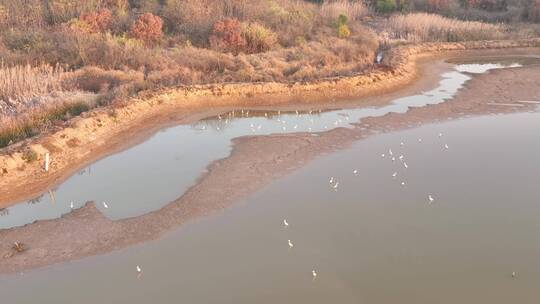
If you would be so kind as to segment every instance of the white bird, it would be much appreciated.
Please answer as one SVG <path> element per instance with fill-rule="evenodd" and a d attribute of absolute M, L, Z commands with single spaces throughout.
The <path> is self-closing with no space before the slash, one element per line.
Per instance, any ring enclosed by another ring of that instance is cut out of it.
<path fill-rule="evenodd" d="M 288 227 L 289 225 L 289 224 L 285 218 L 283 221 L 284 226 Z"/>
<path fill-rule="evenodd" d="M 445 149 L 449 149 L 449 148 L 448 144 L 446 144 L 444 145 Z"/>
<path fill-rule="evenodd" d="M 516 276 L 516 272 L 512 272 L 512 277 L 515 278 Z"/>
<path fill-rule="evenodd" d="M 73 201 L 71 201 L 70 206 L 71 209 L 74 209 L 74 205 Z"/>
<path fill-rule="evenodd" d="M 330 184 L 333 184 L 334 180 L 334 179 L 332 176 L 329 181 Z"/>
<path fill-rule="evenodd" d="M 418 142 L 421 143 L 422 141 L 421 137 L 420 139 L 419 137 Z"/>
<path fill-rule="evenodd" d="M 432 195 L 428 195 L 428 198 L 430 203 L 434 202 L 434 199 Z"/>
<path fill-rule="evenodd" d="M 395 161 L 395 157 L 392 157 L 391 160 L 394 161 Z"/>
<path fill-rule="evenodd" d="M 400 142 L 400 145 L 403 146 L 404 146 L 404 142 Z"/>
<path fill-rule="evenodd" d="M 403 162 L 404 167 L 407 168 L 408 168 L 408 166 L 406 162 Z"/>
<path fill-rule="evenodd" d="M 357 175 L 358 171 L 359 170 L 354 169 L 356 170 L 353 170 L 353 174 L 356 175 Z"/>
<path fill-rule="evenodd" d="M 315 270 L 312 270 L 312 274 L 313 278 L 316 278 L 318 274 L 317 273 Z"/>
<path fill-rule="evenodd" d="M 405 182 L 403 180 L 401 183 L 402 186 L 405 186 Z"/>
<path fill-rule="evenodd" d="M 389 149 L 388 153 L 389 151 L 389 155 L 391 155 L 392 157 L 393 153 L 391 149 Z"/>
<path fill-rule="evenodd" d="M 337 190 L 338 186 L 339 186 L 339 182 L 337 182 L 333 185 L 333 189 Z"/>
<path fill-rule="evenodd" d="M 385 156 L 384 152 L 382 155 L 381 153 L 381 157 L 384 158 Z"/>
<path fill-rule="evenodd" d="M 142 272 L 142 270 L 140 266 L 138 264 L 136 267 L 137 272 L 140 273 Z"/>
<path fill-rule="evenodd" d="M 396 177 L 398 173 L 396 172 L 395 171 L 392 175 L 393 179 L 394 178 Z"/>
<path fill-rule="evenodd" d="M 294 246 L 292 242 L 290 241 L 292 240 L 288 240 L 288 242 L 289 248 L 293 248 Z"/>
<path fill-rule="evenodd" d="M 400 155 L 399 158 L 401 160 L 403 160 L 404 156 L 402 155 Z"/>
<path fill-rule="evenodd" d="M 106 208 L 110 208 L 109 207 L 106 202 L 103 202 L 103 206 Z"/>
<path fill-rule="evenodd" d="M 443 133 L 442 132 L 438 134 L 439 138 L 443 136 Z"/>

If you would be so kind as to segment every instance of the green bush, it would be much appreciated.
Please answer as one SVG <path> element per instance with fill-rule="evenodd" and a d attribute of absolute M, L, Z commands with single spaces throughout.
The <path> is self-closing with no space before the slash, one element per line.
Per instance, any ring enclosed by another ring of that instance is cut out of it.
<path fill-rule="evenodd" d="M 389 13 L 397 9 L 397 5 L 395 0 L 378 0 L 376 4 L 376 10 L 382 13 Z"/>
<path fill-rule="evenodd" d="M 337 33 L 339 38 L 346 38 L 350 36 L 351 32 L 347 24 L 348 20 L 347 16 L 346 16 L 342 14 L 337 18 L 336 26 L 337 28 Z"/>

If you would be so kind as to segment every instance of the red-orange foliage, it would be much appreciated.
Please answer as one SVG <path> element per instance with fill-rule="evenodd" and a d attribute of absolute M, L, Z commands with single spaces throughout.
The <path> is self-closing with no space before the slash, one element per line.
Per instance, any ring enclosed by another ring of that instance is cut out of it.
<path fill-rule="evenodd" d="M 428 4 L 429 9 L 433 11 L 440 11 L 449 9 L 449 0 L 428 0 L 427 4 Z"/>
<path fill-rule="evenodd" d="M 106 9 L 102 9 L 96 12 L 90 12 L 81 14 L 80 20 L 86 23 L 89 31 L 95 33 L 99 32 L 103 32 L 109 29 L 111 24 L 112 18 L 112 14 L 110 10 Z"/>
<path fill-rule="evenodd" d="M 232 19 L 228 18 L 217 22 L 214 24 L 212 33 L 209 39 L 212 48 L 217 49 L 224 52 L 231 52 L 237 54 L 245 48 L 247 43 L 245 39 L 242 35 L 242 28 L 240 22 L 236 19 Z"/>
<path fill-rule="evenodd" d="M 160 17 L 155 15 L 151 13 L 145 13 L 139 17 L 135 23 L 131 26 L 131 30 L 130 32 L 132 37 L 142 40 L 146 43 L 151 44 L 158 42 L 162 38 L 163 34 L 162 28 L 163 26 L 163 21 Z"/>

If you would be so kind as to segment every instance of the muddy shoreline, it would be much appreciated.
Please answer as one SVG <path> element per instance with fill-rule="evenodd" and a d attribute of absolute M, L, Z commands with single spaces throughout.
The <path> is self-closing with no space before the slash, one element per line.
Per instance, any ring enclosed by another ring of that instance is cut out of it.
<path fill-rule="evenodd" d="M 339 128 L 313 136 L 305 133 L 235 138 L 231 155 L 224 159 L 213 162 L 195 185 L 180 198 L 161 209 L 135 218 L 113 221 L 106 218 L 90 203 L 59 219 L 37 222 L 27 226 L 0 231 L 0 273 L 12 273 L 52 264 L 73 260 L 117 250 L 137 243 L 155 239 L 181 224 L 198 217 L 222 210 L 240 199 L 244 198 L 273 181 L 301 167 L 314 158 L 349 146 L 356 141 L 376 134 L 409 128 L 422 124 L 474 115 L 518 112 L 532 110 L 535 105 L 526 105 L 522 107 L 496 106 L 523 100 L 539 100 L 540 96 L 540 66 L 497 70 L 473 77 L 451 102 L 412 109 L 403 114 L 395 113 L 363 120 L 356 129 Z M 8 257 L 11 251 L 11 245 L 15 240 L 27 244 L 28 251 Z M 420 90 L 419 86 L 412 86 L 409 90 Z"/>
<path fill-rule="evenodd" d="M 238 84 L 216 85 L 174 89 L 156 93 L 141 100 L 136 100 L 121 108 L 115 109 L 108 108 L 98 109 L 72 120 L 68 127 L 10 147 L 0 151 L 0 207 L 7 207 L 11 203 L 35 197 L 47 189 L 57 185 L 82 168 L 106 156 L 121 151 L 141 142 L 159 130 L 168 126 L 193 122 L 203 118 L 238 108 L 253 109 L 327 109 L 384 103 L 397 95 L 434 86 L 438 79 L 432 79 L 435 74 L 432 64 L 441 58 L 457 56 L 539 54 L 540 39 L 534 40 L 433 44 L 399 47 L 390 52 L 384 60 L 386 67 L 362 75 L 321 81 L 316 83 L 275 84 Z M 30 163 L 24 161 L 21 151 L 26 148 L 35 151 L 39 157 L 37 161 Z M 51 155 L 50 171 L 43 170 L 43 160 L 46 153 Z M 444 64 L 440 62 L 438 68 L 443 68 Z M 379 94 L 385 95 L 375 98 L 370 98 Z"/>

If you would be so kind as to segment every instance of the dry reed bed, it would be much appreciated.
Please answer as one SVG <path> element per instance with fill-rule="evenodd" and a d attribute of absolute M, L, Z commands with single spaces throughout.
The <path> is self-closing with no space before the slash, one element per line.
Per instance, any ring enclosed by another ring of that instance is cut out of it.
<path fill-rule="evenodd" d="M 59 66 L 54 67 L 45 64 L 34 67 L 28 65 L 7 67 L 2 64 L 0 67 L 0 114 L 5 114 L 4 112 L 10 107 L 16 107 L 20 104 L 24 104 L 31 98 L 49 95 L 58 92 L 68 89 L 63 86 L 63 82 L 67 73 Z"/>
<path fill-rule="evenodd" d="M 410 82 L 416 77 L 416 61 L 419 56 L 430 54 L 438 54 L 449 51 L 535 47 L 540 47 L 540 39 L 514 41 L 492 41 L 457 43 L 430 43 L 413 46 L 401 46 L 389 51 L 384 60 L 386 67 L 361 75 L 293 84 L 281 83 L 233 84 L 205 85 L 174 88 L 151 93 L 143 99 L 133 100 L 121 108 L 115 110 L 115 117 L 110 116 L 111 109 L 97 109 L 84 118 L 79 118 L 68 128 L 46 136 L 37 138 L 4 150 L 4 154 L 0 156 L 0 191 L 6 191 L 4 196 L 9 197 L 9 192 L 18 193 L 27 187 L 38 188 L 45 187 L 68 171 L 96 157 L 89 151 L 106 151 L 110 142 L 118 142 L 124 133 L 145 121 L 153 120 L 168 111 L 187 109 L 187 111 L 207 109 L 213 106 L 245 106 L 260 94 L 270 98 L 270 94 L 274 94 L 279 105 L 295 100 L 295 96 L 313 96 L 315 100 L 325 98 L 381 93 Z M 44 172 L 42 167 L 43 155 L 51 151 L 53 160 L 48 173 Z M 28 163 L 24 160 L 23 151 L 32 149 L 38 156 L 38 162 Z M 68 143 L 74 140 L 78 143 L 74 147 Z M 54 146 L 54 152 L 49 148 Z"/>
<path fill-rule="evenodd" d="M 426 42 L 430 41 L 453 42 L 463 41 L 492 40 L 500 39 L 504 37 L 505 26 L 501 25 L 470 21 L 463 21 L 444 17 L 436 14 L 418 13 L 413 13 L 405 15 L 397 14 L 390 17 L 388 21 L 388 26 L 393 39 L 401 39 L 414 42 Z"/>
<path fill-rule="evenodd" d="M 347 0 L 339 0 L 335 1 L 327 1 L 322 4 L 320 8 L 320 13 L 322 17 L 331 20 L 336 20 L 340 15 L 344 15 L 352 20 L 356 20 L 366 16 L 370 14 L 369 8 L 361 1 L 352 2 Z"/>

